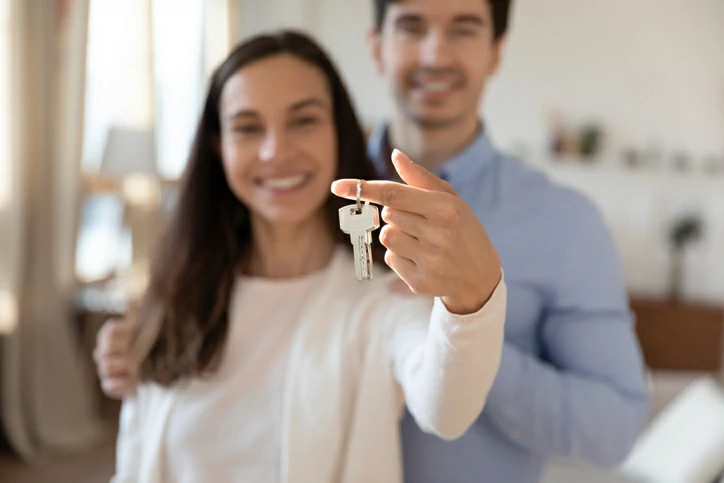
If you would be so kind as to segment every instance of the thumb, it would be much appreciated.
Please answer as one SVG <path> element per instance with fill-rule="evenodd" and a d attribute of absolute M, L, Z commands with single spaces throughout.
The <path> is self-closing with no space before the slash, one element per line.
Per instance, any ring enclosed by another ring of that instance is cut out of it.
<path fill-rule="evenodd" d="M 392 163 L 401 179 L 407 184 L 414 187 L 435 191 L 442 191 L 451 193 L 455 193 L 450 185 L 436 176 L 431 172 L 422 166 L 413 162 L 408 156 L 398 149 L 394 149 L 391 156 Z"/>

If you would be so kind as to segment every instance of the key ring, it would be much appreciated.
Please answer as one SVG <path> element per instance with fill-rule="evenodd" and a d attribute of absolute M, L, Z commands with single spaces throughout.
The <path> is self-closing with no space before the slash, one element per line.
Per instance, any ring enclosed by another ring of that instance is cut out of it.
<path fill-rule="evenodd" d="M 357 186 L 356 198 L 357 212 L 358 214 L 362 212 L 361 193 L 361 189 L 363 181 L 364 180 L 359 180 Z"/>

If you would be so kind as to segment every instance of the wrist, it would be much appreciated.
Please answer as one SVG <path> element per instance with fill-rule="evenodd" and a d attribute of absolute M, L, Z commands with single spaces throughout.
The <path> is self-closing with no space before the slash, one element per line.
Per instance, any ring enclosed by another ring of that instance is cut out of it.
<path fill-rule="evenodd" d="M 502 272 L 498 279 L 478 285 L 477 290 L 470 290 L 456 294 L 440 297 L 448 311 L 457 315 L 467 315 L 475 313 L 479 311 L 487 304 L 498 285 L 502 277 Z M 483 290 L 479 289 L 483 286 Z"/>

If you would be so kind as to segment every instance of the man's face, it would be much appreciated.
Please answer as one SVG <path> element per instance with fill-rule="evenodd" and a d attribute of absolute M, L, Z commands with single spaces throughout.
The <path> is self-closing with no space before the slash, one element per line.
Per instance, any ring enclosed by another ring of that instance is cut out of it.
<path fill-rule="evenodd" d="M 398 109 L 408 119 L 425 128 L 449 127 L 478 115 L 478 106 L 487 78 L 495 72 L 499 63 L 501 42 L 493 40 L 493 27 L 491 9 L 488 0 L 403 0 L 389 4 L 382 28 L 370 33 L 370 43 L 374 60 L 380 74 L 384 76 L 393 93 Z"/>

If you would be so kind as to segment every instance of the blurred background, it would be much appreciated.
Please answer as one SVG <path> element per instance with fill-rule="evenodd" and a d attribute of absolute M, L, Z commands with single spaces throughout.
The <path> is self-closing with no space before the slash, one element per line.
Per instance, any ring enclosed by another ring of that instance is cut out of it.
<path fill-rule="evenodd" d="M 312 32 L 328 49 L 342 70 L 366 126 L 372 130 L 390 110 L 390 99 L 367 54 L 366 33 L 372 21 L 372 0 L 0 0 L 0 435 L 0 481 L 107 481 L 112 473 L 117 405 L 101 396 L 90 357 L 98 327 L 109 316 L 122 314 L 144 288 L 149 253 L 159 224 L 174 202 L 174 191 L 184 166 L 210 73 L 237 41 L 270 28 L 295 27 Z M 619 246 L 655 401 L 650 425 L 628 462 L 618 471 L 604 472 L 554 461 L 545 477 L 548 482 L 655 481 L 663 466 L 684 476 L 679 481 L 712 483 L 724 468 L 724 190 L 724 0 L 516 0 L 502 68 L 486 93 L 484 116 L 493 140 L 504 151 L 587 194 L 599 205 Z"/>

